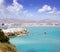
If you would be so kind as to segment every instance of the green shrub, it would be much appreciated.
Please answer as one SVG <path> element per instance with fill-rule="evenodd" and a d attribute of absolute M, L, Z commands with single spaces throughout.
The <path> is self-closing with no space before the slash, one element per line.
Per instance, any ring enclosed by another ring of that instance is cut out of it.
<path fill-rule="evenodd" d="M 9 42 L 9 38 L 6 36 L 5 35 L 3 31 L 2 30 L 1 28 L 0 30 L 0 42 L 10 43 Z"/>

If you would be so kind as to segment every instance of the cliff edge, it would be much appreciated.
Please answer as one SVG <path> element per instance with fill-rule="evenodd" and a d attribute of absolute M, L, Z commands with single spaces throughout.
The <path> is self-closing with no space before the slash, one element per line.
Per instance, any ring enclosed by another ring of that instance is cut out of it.
<path fill-rule="evenodd" d="M 2 29 L 0 29 L 0 52 L 17 52 L 16 47 L 9 42 L 9 37 L 5 36 L 4 31 L 3 33 Z"/>

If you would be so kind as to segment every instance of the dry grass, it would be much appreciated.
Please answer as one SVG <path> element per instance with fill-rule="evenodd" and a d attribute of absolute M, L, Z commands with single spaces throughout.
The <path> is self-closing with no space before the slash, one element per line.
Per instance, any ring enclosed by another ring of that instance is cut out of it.
<path fill-rule="evenodd" d="M 14 45 L 6 43 L 1 43 L 0 41 L 0 52 L 17 52 L 17 51 Z"/>

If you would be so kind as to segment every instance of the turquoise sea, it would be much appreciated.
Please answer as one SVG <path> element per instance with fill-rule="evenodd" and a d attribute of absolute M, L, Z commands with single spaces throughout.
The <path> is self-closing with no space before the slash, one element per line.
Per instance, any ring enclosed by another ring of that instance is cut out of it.
<path fill-rule="evenodd" d="M 10 42 L 15 45 L 18 51 L 19 52 L 60 52 L 60 27 L 25 27 L 29 32 L 27 35 L 18 37 L 10 38 Z M 44 33 L 45 32 L 47 33 Z"/>

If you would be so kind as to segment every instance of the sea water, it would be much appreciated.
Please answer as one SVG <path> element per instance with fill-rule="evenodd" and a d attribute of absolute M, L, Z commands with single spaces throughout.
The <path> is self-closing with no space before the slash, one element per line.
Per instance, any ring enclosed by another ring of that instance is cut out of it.
<path fill-rule="evenodd" d="M 19 36 L 12 38 L 10 38 L 10 42 L 15 45 L 18 51 L 19 52 L 60 52 L 60 27 L 25 27 L 28 31 L 29 33 L 24 36 L 23 36 L 17 37 Z"/>

